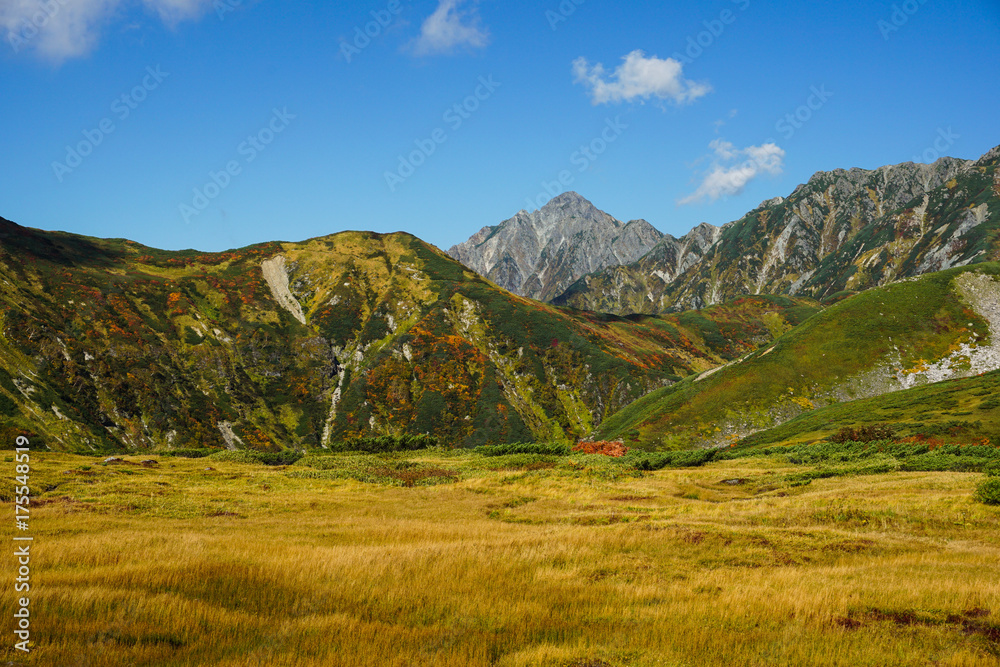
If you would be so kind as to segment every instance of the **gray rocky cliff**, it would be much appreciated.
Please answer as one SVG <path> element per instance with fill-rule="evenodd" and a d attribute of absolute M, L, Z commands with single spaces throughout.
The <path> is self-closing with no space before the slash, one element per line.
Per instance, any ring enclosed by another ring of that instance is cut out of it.
<path fill-rule="evenodd" d="M 567 192 L 553 199 L 541 209 L 533 212 L 522 211 L 498 225 L 485 227 L 463 243 L 454 246 L 448 251 L 449 255 L 502 287 L 520 295 L 541 300 L 549 300 L 560 294 L 579 277 L 608 267 L 637 261 L 660 241 L 663 235 L 643 219 L 624 223 L 603 212 L 575 192 Z"/>

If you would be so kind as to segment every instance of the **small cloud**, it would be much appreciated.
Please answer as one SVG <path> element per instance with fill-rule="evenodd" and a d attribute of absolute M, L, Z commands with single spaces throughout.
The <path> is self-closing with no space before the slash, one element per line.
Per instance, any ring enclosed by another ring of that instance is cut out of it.
<path fill-rule="evenodd" d="M 714 156 L 712 165 L 695 192 L 677 202 L 682 205 L 690 204 L 705 200 L 714 201 L 722 197 L 740 194 L 748 183 L 762 173 L 777 175 L 782 173 L 785 151 L 771 142 L 738 150 L 732 143 L 720 138 L 714 140 L 709 144 Z"/>
<path fill-rule="evenodd" d="M 577 58 L 573 63 L 574 82 L 589 86 L 593 105 L 613 102 L 629 102 L 638 99 L 647 100 L 654 97 L 680 104 L 689 103 L 711 91 L 709 84 L 694 82 L 683 77 L 681 62 L 672 58 L 660 59 L 655 56 L 647 58 L 642 50 L 635 50 L 624 57 L 622 64 L 609 75 L 601 62 L 593 66 L 583 57 Z"/>
<path fill-rule="evenodd" d="M 713 126 L 716 134 L 718 134 L 723 126 L 727 123 L 725 119 L 719 119 L 713 122 Z M 727 118 L 730 119 L 734 118 L 737 114 L 737 109 L 731 109 L 727 115 Z"/>
<path fill-rule="evenodd" d="M 6 32 L 4 39 L 17 52 L 31 49 L 43 57 L 57 63 L 68 59 L 87 55 L 99 42 L 102 28 L 110 21 L 124 4 L 124 0 L 1 0 L 0 5 L 0 33 Z M 142 0 L 147 9 L 157 14 L 163 22 L 173 25 L 183 20 L 197 18 L 212 6 L 212 0 Z"/>
<path fill-rule="evenodd" d="M 463 12 L 458 8 L 466 0 L 440 0 L 439 6 L 432 15 L 425 20 L 422 26 L 420 36 L 412 43 L 411 50 L 414 55 L 423 56 L 453 52 L 457 47 L 484 48 L 489 43 L 489 33 L 480 26 L 480 19 L 474 8 Z"/>
<path fill-rule="evenodd" d="M 172 26 L 185 20 L 199 18 L 212 4 L 212 0 L 144 0 L 144 4 L 152 11 L 157 12 L 164 23 Z"/>
<path fill-rule="evenodd" d="M 720 160 L 732 160 L 737 154 L 734 145 L 730 142 L 720 139 L 716 139 L 710 142 L 709 146 Z"/>

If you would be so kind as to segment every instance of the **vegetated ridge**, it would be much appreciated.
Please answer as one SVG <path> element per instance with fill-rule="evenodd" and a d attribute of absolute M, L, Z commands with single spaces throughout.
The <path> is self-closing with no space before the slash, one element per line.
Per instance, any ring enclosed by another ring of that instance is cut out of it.
<path fill-rule="evenodd" d="M 325 446 L 355 437 L 427 433 L 454 447 L 536 439 L 570 441 L 593 430 L 605 417 L 646 393 L 745 354 L 818 310 L 810 299 L 764 297 L 695 314 L 625 318 L 569 311 L 513 295 L 476 275 L 435 248 L 409 235 L 348 232 L 298 243 L 267 243 L 222 253 L 160 251 L 123 239 L 106 240 L 30 229 L 0 219 L 0 439 L 24 433 L 54 449 L 112 451 L 217 447 L 271 451 Z"/>
<path fill-rule="evenodd" d="M 765 346 L 736 361 L 645 396 L 602 422 L 597 435 L 605 439 L 624 438 L 627 444 L 670 449 L 704 445 L 724 445 L 784 423 L 819 408 L 955 378 L 968 377 L 1000 369 L 1000 263 L 987 263 L 940 272 L 865 291 L 836 303 L 779 338 L 774 345 Z M 896 421 L 917 423 L 917 419 L 902 412 Z M 834 408 L 827 408 L 826 416 L 843 415 Z M 899 403 L 887 398 L 886 405 Z"/>

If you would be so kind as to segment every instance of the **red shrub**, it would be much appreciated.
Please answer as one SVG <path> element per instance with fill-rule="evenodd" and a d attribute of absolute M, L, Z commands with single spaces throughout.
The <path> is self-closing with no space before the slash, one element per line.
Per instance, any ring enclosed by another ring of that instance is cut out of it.
<path fill-rule="evenodd" d="M 622 441 L 593 441 L 591 442 L 583 441 L 572 447 L 572 451 L 588 454 L 600 454 L 615 457 L 620 457 L 627 453 L 628 449 Z"/>

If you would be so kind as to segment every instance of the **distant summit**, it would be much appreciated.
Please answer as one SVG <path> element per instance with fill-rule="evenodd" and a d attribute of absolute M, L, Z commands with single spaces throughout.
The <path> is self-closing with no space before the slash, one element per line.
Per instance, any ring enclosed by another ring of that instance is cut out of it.
<path fill-rule="evenodd" d="M 451 248 L 448 254 L 500 286 L 522 296 L 545 301 L 556 297 L 581 276 L 606 268 L 636 261 L 657 244 L 664 235 L 642 219 L 624 223 L 602 211 L 576 192 L 568 192 L 555 197 L 539 210 L 532 212 L 522 211 L 498 225 L 485 227 L 466 241 Z"/>

